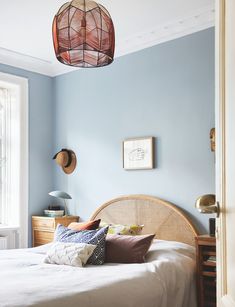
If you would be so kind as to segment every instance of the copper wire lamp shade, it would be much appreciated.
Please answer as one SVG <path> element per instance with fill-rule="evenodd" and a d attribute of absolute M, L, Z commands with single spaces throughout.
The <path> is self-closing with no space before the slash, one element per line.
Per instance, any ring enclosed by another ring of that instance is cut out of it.
<path fill-rule="evenodd" d="M 62 63 L 67 65 L 79 67 L 100 67 L 112 63 L 114 55 L 115 41 L 115 34 L 112 20 L 107 10 L 102 6 L 93 1 L 87 0 L 73 0 L 73 1 L 65 3 L 59 10 L 53 21 L 53 37 L 54 47 L 57 59 Z"/>

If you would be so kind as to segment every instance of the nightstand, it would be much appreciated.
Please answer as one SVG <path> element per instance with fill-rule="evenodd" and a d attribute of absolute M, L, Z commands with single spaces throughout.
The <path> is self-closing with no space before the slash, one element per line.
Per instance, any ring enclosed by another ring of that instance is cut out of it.
<path fill-rule="evenodd" d="M 208 235 L 200 235 L 195 238 L 196 242 L 196 251 L 197 259 L 196 257 L 197 265 L 197 287 L 198 307 L 216 307 L 216 241 L 215 237 L 212 237 Z"/>
<path fill-rule="evenodd" d="M 34 247 L 48 243 L 52 242 L 54 237 L 54 232 L 58 224 L 63 224 L 61 225 L 67 226 L 72 222 L 78 222 L 80 217 L 76 216 L 52 217 L 40 216 L 32 216 L 32 225 L 33 243 L 33 247 Z"/>

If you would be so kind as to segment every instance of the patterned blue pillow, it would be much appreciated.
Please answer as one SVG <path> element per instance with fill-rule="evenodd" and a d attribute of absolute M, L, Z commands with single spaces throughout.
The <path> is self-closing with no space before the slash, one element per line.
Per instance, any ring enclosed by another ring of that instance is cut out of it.
<path fill-rule="evenodd" d="M 69 229 L 66 227 L 62 225 L 58 224 L 54 235 L 54 241 L 63 242 L 84 243 L 96 245 L 96 247 L 92 255 L 89 259 L 87 263 L 90 263 L 96 265 L 100 265 L 104 263 L 105 257 L 105 239 L 108 231 L 108 227 L 106 227 L 96 230 L 88 230 L 76 231 Z"/>

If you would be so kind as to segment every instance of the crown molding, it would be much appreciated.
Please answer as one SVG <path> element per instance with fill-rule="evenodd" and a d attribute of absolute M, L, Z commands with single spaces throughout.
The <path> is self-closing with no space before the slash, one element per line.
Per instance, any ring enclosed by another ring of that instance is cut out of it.
<path fill-rule="evenodd" d="M 168 41 L 188 35 L 214 26 L 215 24 L 215 11 L 214 7 L 208 6 L 195 11 L 190 15 L 184 17 L 159 26 L 136 34 L 123 40 L 117 41 L 116 46 L 116 51 L 115 58 L 119 57 Z M 11 50 L 0 47 L 0 63 L 12 66 L 34 72 L 53 77 L 80 69 L 64 65 L 57 61 L 56 58 L 52 61 L 38 58 Z"/>
<path fill-rule="evenodd" d="M 170 22 L 137 34 L 134 36 L 127 38 L 121 42 L 117 42 L 117 48 L 116 57 L 122 56 L 131 53 L 165 42 L 173 40 L 209 28 L 215 26 L 215 9 L 210 6 L 206 6 L 197 11 L 190 15 Z"/>
<path fill-rule="evenodd" d="M 11 66 L 29 71 L 45 75 L 52 77 L 69 72 L 75 69 L 75 68 L 63 65 L 55 60 L 53 63 L 52 61 L 39 58 L 28 55 L 4 48 L 0 48 L 0 64 L 3 64 Z"/>
<path fill-rule="evenodd" d="M 25 54 L 17 52 L 4 48 L 0 47 L 0 63 L 31 71 L 47 75 L 50 75 L 51 68 L 52 64 L 50 61 L 38 58 Z"/>

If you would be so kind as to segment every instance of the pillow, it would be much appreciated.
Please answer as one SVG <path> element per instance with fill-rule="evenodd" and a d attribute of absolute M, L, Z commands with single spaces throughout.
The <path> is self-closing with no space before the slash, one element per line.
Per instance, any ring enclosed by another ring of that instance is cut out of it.
<path fill-rule="evenodd" d="M 145 256 L 153 240 L 155 235 L 151 234 L 151 235 L 130 236 L 114 235 L 108 235 L 106 239 L 106 247 L 105 262 L 114 263 L 141 263 L 145 262 Z"/>
<path fill-rule="evenodd" d="M 46 256 L 44 260 L 45 263 L 63 265 L 68 265 L 73 266 L 80 267 L 84 266 L 89 258 L 92 254 L 96 247 L 96 245 L 87 244 L 81 243 L 67 243 L 55 242 L 48 251 Z"/>
<path fill-rule="evenodd" d="M 91 244 L 96 245 L 96 247 L 92 255 L 88 260 L 88 264 L 89 263 L 96 265 L 100 265 L 104 263 L 105 257 L 105 239 L 108 231 L 108 227 L 106 227 L 96 230 L 88 230 L 76 231 L 69 229 L 66 227 L 62 225 L 58 224 L 54 235 L 54 241 L 64 242 L 83 243 Z"/>
<path fill-rule="evenodd" d="M 68 228 L 76 231 L 81 230 L 94 230 L 100 227 L 99 226 L 101 220 L 99 218 L 98 220 L 83 222 L 81 223 L 73 222 L 68 225 Z"/>
<path fill-rule="evenodd" d="M 101 222 L 101 227 L 109 226 L 108 234 L 128 235 L 139 235 L 141 232 L 144 226 L 145 225 L 134 225 L 136 224 L 130 225 L 114 224 L 110 224 L 103 222 Z"/>
<path fill-rule="evenodd" d="M 151 262 L 156 260 L 170 252 L 172 254 L 170 255 L 177 254 L 181 254 L 194 260 L 195 260 L 195 247 L 192 246 L 181 242 L 172 241 L 160 240 L 154 239 L 151 246 L 145 257 L 146 258 L 146 262 Z"/>

